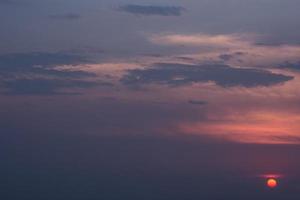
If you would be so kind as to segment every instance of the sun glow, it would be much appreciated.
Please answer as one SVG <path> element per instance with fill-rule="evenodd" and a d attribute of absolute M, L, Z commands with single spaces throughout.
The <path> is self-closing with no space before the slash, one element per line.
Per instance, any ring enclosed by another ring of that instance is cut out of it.
<path fill-rule="evenodd" d="M 267 186 L 270 188 L 275 188 L 277 185 L 277 180 L 273 178 L 271 178 L 267 180 Z"/>

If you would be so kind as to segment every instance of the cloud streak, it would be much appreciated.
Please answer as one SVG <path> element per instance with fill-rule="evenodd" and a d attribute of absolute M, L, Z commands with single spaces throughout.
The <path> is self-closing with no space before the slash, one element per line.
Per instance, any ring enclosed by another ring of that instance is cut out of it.
<path fill-rule="evenodd" d="M 189 100 L 188 103 L 194 105 L 205 105 L 208 103 L 206 101 L 200 100 Z"/>
<path fill-rule="evenodd" d="M 15 80 L 3 81 L 2 84 L 4 87 L 8 89 L 8 91 L 4 93 L 6 94 L 15 95 L 48 95 L 69 94 L 76 94 L 74 93 L 60 91 L 61 89 L 66 88 L 70 89 L 71 88 L 87 88 L 96 86 L 101 84 L 93 81 L 76 80 L 72 80 L 68 79 L 67 80 L 57 79 L 17 79 Z"/>
<path fill-rule="evenodd" d="M 158 35 L 153 35 L 149 38 L 152 43 L 163 45 L 177 45 L 198 46 L 203 46 L 224 47 L 239 47 L 251 44 L 252 42 L 252 36 L 249 34 L 244 34 L 238 35 L 240 34 L 219 35 L 199 34 L 193 34 L 189 35 L 181 34 L 156 34 Z"/>
<path fill-rule="evenodd" d="M 177 6 L 159 6 L 147 5 L 143 5 L 127 4 L 129 5 L 120 6 L 119 9 L 121 11 L 137 15 L 152 16 L 152 15 L 161 16 L 181 16 L 183 11 L 184 11 L 184 8 Z"/>
<path fill-rule="evenodd" d="M 196 60 L 204 62 L 208 61 L 221 61 L 230 65 L 239 66 L 242 64 L 249 67 L 258 68 L 262 67 L 267 68 L 278 68 L 278 66 L 283 69 L 286 68 L 295 69 L 299 68 L 298 65 L 300 50 L 300 45 L 284 45 L 278 46 L 258 45 L 257 43 L 263 36 L 258 34 L 250 33 L 220 34 L 206 34 L 202 33 L 194 34 L 184 34 L 163 33 L 159 34 L 146 35 L 149 42 L 164 48 L 171 48 L 178 52 L 176 56 L 177 58 L 184 57 L 187 62 L 189 58 L 191 61 Z"/>
<path fill-rule="evenodd" d="M 296 71 L 300 70 L 300 62 L 286 62 L 284 63 L 280 65 L 279 64 L 279 68 L 285 69 L 298 70 Z"/>
<path fill-rule="evenodd" d="M 223 87 L 232 87 L 236 86 L 247 87 L 270 86 L 288 81 L 293 79 L 293 77 L 280 74 L 272 73 L 268 71 L 255 69 L 245 68 L 234 68 L 227 65 L 217 64 L 189 65 L 183 64 L 158 63 L 150 67 L 151 68 L 129 70 L 127 75 L 124 76 L 121 80 L 122 83 L 129 86 L 135 86 L 151 84 L 159 84 L 173 86 L 181 86 L 194 83 L 214 82 L 217 85 Z"/>
<path fill-rule="evenodd" d="M 72 69 L 72 66 L 88 62 L 86 58 L 76 55 L 61 53 L 18 53 L 14 54 L 0 55 L 0 86 L 4 91 L 5 94 L 28 94 L 30 95 L 35 94 L 39 95 L 44 94 L 62 94 L 61 89 L 72 88 L 86 88 L 98 85 L 108 85 L 108 84 L 90 79 L 97 77 L 96 74 L 78 69 Z M 71 67 L 71 69 L 59 69 L 58 66 L 67 66 Z"/>
<path fill-rule="evenodd" d="M 78 14 L 74 13 L 69 13 L 65 14 L 57 14 L 49 15 L 49 18 L 59 20 L 77 20 L 81 18 L 82 16 Z"/>

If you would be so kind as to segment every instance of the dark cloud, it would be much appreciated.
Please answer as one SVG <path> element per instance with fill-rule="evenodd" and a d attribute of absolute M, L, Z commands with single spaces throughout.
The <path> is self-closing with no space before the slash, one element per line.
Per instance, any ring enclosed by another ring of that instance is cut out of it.
<path fill-rule="evenodd" d="M 293 62 L 295 63 L 289 62 L 288 61 L 284 63 L 280 65 L 279 64 L 279 68 L 289 69 L 296 70 L 300 70 L 300 62 Z"/>
<path fill-rule="evenodd" d="M 219 55 L 219 58 L 224 61 L 229 61 L 229 60 L 237 58 L 237 59 L 241 56 L 245 54 L 244 52 L 234 52 L 236 53 L 227 54 L 223 54 Z"/>
<path fill-rule="evenodd" d="M 195 83 L 207 82 L 211 81 L 218 85 L 222 87 L 231 87 L 236 86 L 249 87 L 266 86 L 270 86 L 288 81 L 293 79 L 293 77 L 280 74 L 276 74 L 268 71 L 256 69 L 244 68 L 234 68 L 227 65 L 219 64 L 211 64 L 193 65 L 179 64 L 159 63 L 145 69 L 139 69 L 129 70 L 128 73 L 121 80 L 122 83 L 129 86 L 136 86 L 148 84 L 162 84 L 172 86 L 180 86 Z"/>
<path fill-rule="evenodd" d="M 74 13 L 69 13 L 65 14 L 59 14 L 49 15 L 49 18 L 53 19 L 64 20 L 77 20 L 81 18 L 81 15 Z"/>
<path fill-rule="evenodd" d="M 189 100 L 188 103 L 195 105 L 205 105 L 208 103 L 206 101 L 198 100 Z"/>
<path fill-rule="evenodd" d="M 190 62 L 194 62 L 197 61 L 193 58 L 184 56 L 177 56 L 176 58 L 181 60 Z"/>
<path fill-rule="evenodd" d="M 276 141 L 286 142 L 291 143 L 300 143 L 300 137 L 298 136 L 284 135 L 280 135 L 282 136 L 273 136 L 272 139 Z"/>
<path fill-rule="evenodd" d="M 104 83 L 92 81 L 77 80 L 47 79 L 17 79 L 13 80 L 5 81 L 1 82 L 3 87 L 9 90 L 4 94 L 19 95 L 44 95 L 65 94 L 77 94 L 79 93 L 62 92 L 58 91 L 61 89 L 68 88 L 86 88 L 93 87 L 99 85 L 105 85 L 110 86 L 109 82 L 108 84 Z"/>
<path fill-rule="evenodd" d="M 91 87 L 102 83 L 96 81 L 84 80 L 88 78 L 95 78 L 96 74 L 76 69 L 72 70 L 60 69 L 54 67 L 65 65 L 75 65 L 88 62 L 86 58 L 76 55 L 60 53 L 19 53 L 17 54 L 12 54 L 0 55 L 0 86 L 4 89 L 6 94 L 57 94 L 62 92 L 56 92 L 60 89 L 69 88 L 82 88 Z"/>
<path fill-rule="evenodd" d="M 31 53 L 16 53 L 0 55 L 0 64 L 1 70 L 6 69 L 28 67 L 36 66 L 51 67 L 59 65 L 74 65 L 86 62 L 88 61 L 87 59 L 81 56 L 73 54 L 61 53 L 48 53 L 35 52 Z"/>
<path fill-rule="evenodd" d="M 148 16 L 152 15 L 167 16 L 180 16 L 184 10 L 184 8 L 176 6 L 160 6 L 136 5 L 131 4 L 127 5 L 121 6 L 120 5 L 119 10 L 133 14 L 138 15 L 144 15 Z"/>
<path fill-rule="evenodd" d="M 233 58 L 233 55 L 229 54 L 223 54 L 219 56 L 219 58 L 225 61 L 228 61 Z"/>

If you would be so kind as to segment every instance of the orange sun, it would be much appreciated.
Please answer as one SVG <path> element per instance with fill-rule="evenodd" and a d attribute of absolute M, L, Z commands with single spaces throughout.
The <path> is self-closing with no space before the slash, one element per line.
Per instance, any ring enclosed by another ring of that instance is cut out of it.
<path fill-rule="evenodd" d="M 270 188 L 275 188 L 277 185 L 277 180 L 273 178 L 271 178 L 267 180 L 267 186 Z"/>

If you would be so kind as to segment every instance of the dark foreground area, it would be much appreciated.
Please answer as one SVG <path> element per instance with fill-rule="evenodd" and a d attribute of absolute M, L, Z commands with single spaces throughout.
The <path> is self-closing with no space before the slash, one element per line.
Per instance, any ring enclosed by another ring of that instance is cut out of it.
<path fill-rule="evenodd" d="M 54 134 L 50 136 L 23 134 L 8 134 L 1 137 L 1 199 L 12 200 L 26 199 L 37 200 L 63 199 L 74 200 L 102 199 L 113 200 L 153 200 L 168 199 L 172 200 L 217 199 L 231 199 L 256 200 L 265 199 L 280 200 L 299 199 L 300 183 L 297 173 L 300 163 L 297 159 L 300 150 L 298 146 L 251 145 L 215 143 L 208 141 L 203 142 L 202 138 L 159 137 L 145 137 L 139 136 L 129 137 L 108 137 L 61 135 Z M 280 180 L 277 188 L 271 189 L 266 187 L 265 180 L 257 175 L 264 173 L 273 173 L 273 172 L 285 174 Z"/>

